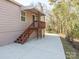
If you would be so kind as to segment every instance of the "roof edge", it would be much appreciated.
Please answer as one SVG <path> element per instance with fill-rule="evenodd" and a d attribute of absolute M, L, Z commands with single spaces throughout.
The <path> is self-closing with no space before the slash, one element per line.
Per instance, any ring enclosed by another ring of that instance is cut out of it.
<path fill-rule="evenodd" d="M 43 12 L 32 6 L 25 6 L 20 9 L 23 11 L 32 10 L 33 9 L 40 13 L 41 15 L 45 15 Z"/>
<path fill-rule="evenodd" d="M 20 6 L 24 6 L 23 5 L 13 0 L 5 0 L 8 1 L 16 5 L 22 7 Z"/>

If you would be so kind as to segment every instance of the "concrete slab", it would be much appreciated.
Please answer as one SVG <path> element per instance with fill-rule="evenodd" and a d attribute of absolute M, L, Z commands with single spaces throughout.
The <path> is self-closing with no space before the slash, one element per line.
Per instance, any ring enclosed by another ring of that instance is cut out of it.
<path fill-rule="evenodd" d="M 0 58 L 3 59 L 66 59 L 65 56 L 62 44 L 60 39 L 58 35 L 54 34 L 56 35 L 49 34 L 46 34 L 46 37 L 41 39 L 37 39 L 39 40 L 35 39 L 31 40 L 26 43 L 23 45 L 14 43 L 6 46 L 0 47 Z"/>

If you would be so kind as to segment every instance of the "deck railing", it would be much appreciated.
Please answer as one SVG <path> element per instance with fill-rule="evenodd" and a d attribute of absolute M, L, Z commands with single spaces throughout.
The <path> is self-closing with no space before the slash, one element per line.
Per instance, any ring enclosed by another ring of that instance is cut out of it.
<path fill-rule="evenodd" d="M 33 31 L 37 31 L 37 37 L 41 36 L 42 35 L 41 32 L 42 34 L 42 29 L 46 28 L 45 27 L 45 22 L 41 21 L 36 21 L 34 22 L 21 34 L 15 42 L 19 43 L 24 44 L 33 32 Z M 40 32 L 40 35 L 39 34 Z"/>
<path fill-rule="evenodd" d="M 34 21 L 34 27 L 40 28 L 43 29 L 46 27 L 46 23 L 43 21 Z"/>

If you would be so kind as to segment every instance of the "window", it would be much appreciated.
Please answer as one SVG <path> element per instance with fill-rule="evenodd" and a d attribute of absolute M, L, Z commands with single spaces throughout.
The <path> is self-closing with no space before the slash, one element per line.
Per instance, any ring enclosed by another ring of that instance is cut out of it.
<path fill-rule="evenodd" d="M 32 15 L 33 22 L 34 21 L 36 21 L 37 20 L 37 16 L 36 15 Z"/>
<path fill-rule="evenodd" d="M 21 14 L 21 21 L 25 21 L 25 12 L 22 11 Z"/>
<path fill-rule="evenodd" d="M 34 23 L 35 19 L 35 15 L 32 15 L 33 21 Z"/>

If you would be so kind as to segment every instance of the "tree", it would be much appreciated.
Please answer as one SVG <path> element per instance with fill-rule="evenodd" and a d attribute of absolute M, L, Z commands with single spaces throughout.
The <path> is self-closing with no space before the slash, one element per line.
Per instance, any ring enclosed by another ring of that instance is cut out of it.
<path fill-rule="evenodd" d="M 52 27 L 55 28 L 56 28 L 58 34 L 59 33 L 64 33 L 69 39 L 73 41 L 73 38 L 78 37 L 79 37 L 79 30 L 78 32 L 79 28 L 79 1 L 77 0 L 60 0 L 62 1 L 56 0 L 48 0 L 50 1 L 53 6 L 54 4 L 54 9 L 53 7 L 52 12 L 54 15 L 54 19 L 55 19 L 54 23 L 50 23 L 53 25 L 56 25 Z M 52 18 L 52 20 L 53 20 L 53 19 Z"/>

